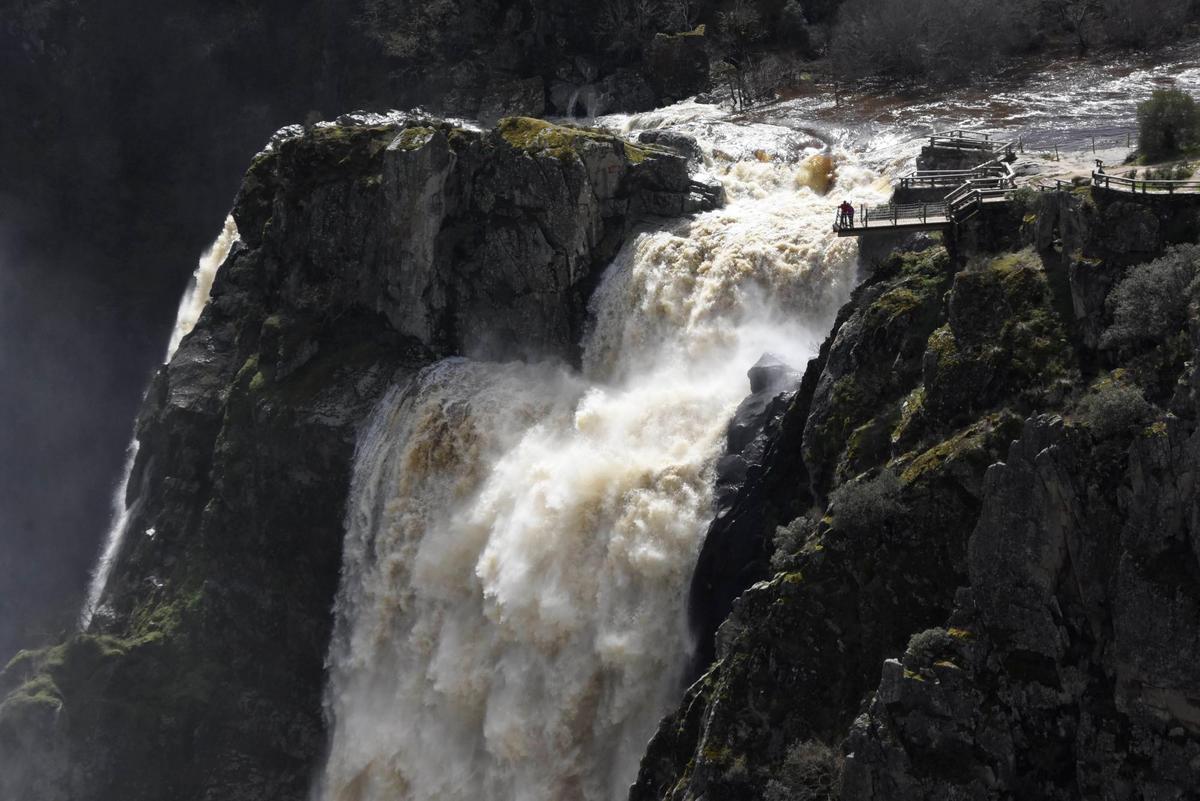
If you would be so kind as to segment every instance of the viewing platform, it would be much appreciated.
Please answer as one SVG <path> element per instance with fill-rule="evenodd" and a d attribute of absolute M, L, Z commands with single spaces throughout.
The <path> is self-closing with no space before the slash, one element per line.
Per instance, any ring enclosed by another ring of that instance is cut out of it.
<path fill-rule="evenodd" d="M 1195 195 L 1200 194 L 1200 180 L 1143 180 L 1106 174 L 1102 172 L 1092 172 L 1092 186 L 1109 190 L 1133 194 L 1154 195 Z"/>
<path fill-rule="evenodd" d="M 997 159 L 1015 155 L 1016 141 L 993 140 L 991 134 L 959 130 L 933 134 L 929 140 L 931 149 L 942 148 L 961 151 L 975 151 L 991 155 Z"/>
<path fill-rule="evenodd" d="M 989 135 L 960 131 L 930 136 L 930 148 L 954 150 L 963 158 L 979 157 L 981 163 L 969 169 L 947 170 L 919 170 L 902 177 L 898 183 L 898 188 L 924 190 L 951 190 L 941 200 L 934 202 L 901 204 L 893 203 L 874 207 L 862 206 L 851 216 L 837 211 L 834 230 L 839 237 L 861 236 L 872 233 L 938 230 L 966 221 L 986 207 L 1008 203 L 1015 189 L 1015 180 L 1008 162 L 1014 159 L 1012 142 L 994 142 Z"/>

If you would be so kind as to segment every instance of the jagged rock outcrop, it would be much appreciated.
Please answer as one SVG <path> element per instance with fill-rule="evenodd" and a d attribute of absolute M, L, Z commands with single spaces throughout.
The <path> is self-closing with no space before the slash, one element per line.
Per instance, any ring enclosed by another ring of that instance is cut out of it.
<path fill-rule="evenodd" d="M 812 393 L 812 387 L 801 384 L 802 375 L 768 353 L 749 372 L 751 394 L 741 403 L 728 427 L 725 452 L 717 465 L 713 521 L 708 530 L 692 578 L 689 594 L 689 623 L 697 642 L 692 674 L 702 672 L 713 659 L 715 633 L 718 625 L 728 616 L 733 603 L 743 590 L 767 573 L 770 544 L 767 534 L 784 521 L 793 518 L 808 505 L 806 498 L 793 493 L 795 472 L 804 470 L 795 453 L 778 451 L 776 443 L 789 440 L 782 427 L 794 423 L 798 416 L 787 412 L 794 402 L 805 403 Z"/>
<path fill-rule="evenodd" d="M 451 354 L 534 355 L 572 359 L 589 291 L 634 224 L 650 216 L 679 214 L 706 202 L 692 192 L 685 158 L 585 130 L 514 118 L 489 133 L 458 128 L 442 121 L 396 115 L 349 115 L 335 124 L 285 129 L 251 165 L 233 209 L 242 239 L 219 271 L 204 315 L 151 385 L 138 420 L 139 453 L 131 481 L 128 535 L 92 629 L 58 647 L 20 654 L 0 675 L 0 798 L 43 800 L 302 799 L 325 739 L 320 700 L 339 566 L 346 497 L 357 432 L 384 388 L 426 362 Z"/>
<path fill-rule="evenodd" d="M 714 660 L 652 739 L 631 799 L 848 799 L 1191 798 L 1200 782 L 1199 673 L 1196 668 L 1200 556 L 1195 533 L 1196 371 L 1200 306 L 1192 303 L 1187 331 L 1137 349 L 1098 355 L 1079 330 L 1106 324 L 1071 302 L 1079 284 L 1065 248 L 989 254 L 958 241 L 955 259 L 940 249 L 884 262 L 856 292 L 805 379 L 777 427 L 768 455 L 803 454 L 803 461 L 780 461 L 771 503 L 798 516 L 772 534 L 759 528 L 738 534 L 767 544 L 752 558 L 762 580 L 743 591 L 715 636 Z M 1137 239 L 1143 215 L 1133 215 L 1130 230 L 1088 234 L 1087 212 L 1067 199 L 1059 211 L 1001 216 L 980 224 L 1007 227 L 975 238 L 975 243 L 1013 242 L 1017 227 L 1041 226 L 1040 214 L 1053 212 L 1056 231 L 1072 231 L 1099 271 L 1121 262 L 1103 243 Z M 713 530 L 731 563 L 740 554 Z M 1187 356 L 1174 353 L 1179 337 L 1191 337 Z"/>
<path fill-rule="evenodd" d="M 1200 631 L 1200 575 L 1194 530 L 1198 441 L 1190 427 L 1169 416 L 1118 442 L 1096 443 L 1083 431 L 1052 417 L 1030 421 L 1004 462 L 988 469 L 983 510 L 970 542 L 970 588 L 961 592 L 949 625 L 917 636 L 901 661 L 886 662 L 878 693 L 850 733 L 843 799 L 1017 798 L 1187 798 L 1200 777 Z M 1113 447 L 1113 461 L 1097 461 L 1091 456 L 1100 447 Z"/>

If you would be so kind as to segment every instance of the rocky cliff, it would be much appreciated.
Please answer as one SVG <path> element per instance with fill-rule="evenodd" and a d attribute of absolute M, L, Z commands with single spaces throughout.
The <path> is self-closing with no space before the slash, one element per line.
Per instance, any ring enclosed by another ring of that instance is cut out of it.
<path fill-rule="evenodd" d="M 846 799 L 1191 798 L 1200 782 L 1200 671 L 1197 666 L 1200 535 L 1196 532 L 1197 375 L 1200 323 L 1194 250 L 1174 251 L 1157 263 L 1130 268 L 1197 234 L 1189 205 L 1083 190 L 1021 197 L 1016 209 L 973 224 L 954 241 L 892 256 L 860 287 L 774 428 L 776 437 L 732 507 L 757 511 L 732 537 L 718 519 L 705 550 L 724 576 L 738 576 L 744 589 L 713 638 L 715 660 L 650 742 L 633 799 Z M 728 581 L 693 585 L 693 609 L 718 607 L 730 594 Z"/>
<path fill-rule="evenodd" d="M 148 390 L 137 424 L 138 458 L 129 484 L 130 523 L 119 560 L 90 630 L 57 647 L 19 654 L 0 675 L 0 797 L 7 799 L 300 799 L 306 797 L 313 765 L 324 744 L 321 695 L 341 553 L 344 509 L 356 436 L 375 400 L 395 376 L 451 354 L 574 358 L 589 290 L 635 224 L 658 215 L 678 215 L 710 203 L 694 191 L 685 159 L 663 150 L 530 119 L 509 119 L 489 133 L 394 114 L 346 116 L 335 124 L 283 129 L 248 170 L 232 211 L 242 237 L 217 275 L 209 306 Z"/>
<path fill-rule="evenodd" d="M 1200 785 L 1200 540 L 1197 530 L 1200 253 L 1192 246 L 1200 220 L 1186 203 L 1083 190 L 1022 196 L 1010 209 L 979 217 L 951 238 L 914 241 L 875 264 L 802 377 L 769 359 L 756 366 L 717 469 L 716 512 L 691 585 L 691 619 L 700 644 L 693 683 L 649 744 L 631 799 L 1185 799 Z M 406 115 L 355 115 L 307 129 L 284 128 L 250 166 L 233 210 L 242 237 L 219 272 L 205 314 L 152 384 L 139 417 L 127 537 L 92 629 L 54 648 L 20 653 L 0 675 L 0 797 L 31 800 L 303 799 L 326 738 L 321 704 L 351 462 L 359 429 L 386 386 L 436 359 L 454 355 L 575 360 L 587 302 L 601 270 L 639 222 L 709 207 L 716 193 L 691 181 L 685 158 L 652 143 L 636 145 L 588 130 L 511 117 L 489 132 Z"/>

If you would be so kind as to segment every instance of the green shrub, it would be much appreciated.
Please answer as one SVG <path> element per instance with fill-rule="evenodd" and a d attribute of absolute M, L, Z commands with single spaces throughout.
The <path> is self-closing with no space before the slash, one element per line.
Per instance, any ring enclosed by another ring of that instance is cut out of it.
<path fill-rule="evenodd" d="M 1195 145 L 1200 127 L 1200 111 L 1191 95 L 1176 89 L 1160 89 L 1153 92 L 1151 98 L 1140 104 L 1137 109 L 1139 128 L 1139 149 L 1143 156 L 1151 159 L 1174 155 Z"/>
<path fill-rule="evenodd" d="M 1125 433 L 1135 427 L 1141 427 L 1148 423 L 1154 410 L 1136 387 L 1112 381 L 1103 383 L 1086 396 L 1079 405 L 1078 416 L 1098 437 L 1105 439 Z"/>
<path fill-rule="evenodd" d="M 786 572 L 796 569 L 796 559 L 815 524 L 813 520 L 806 515 L 801 515 L 785 526 L 777 527 L 773 539 L 773 552 L 771 558 L 771 567 L 773 572 L 778 573 Z"/>
<path fill-rule="evenodd" d="M 901 486 L 898 478 L 891 470 L 883 469 L 873 477 L 856 479 L 842 485 L 831 493 L 829 507 L 835 522 L 842 529 L 854 532 L 867 532 L 882 527 L 890 519 L 903 511 L 903 505 L 900 499 Z"/>
<path fill-rule="evenodd" d="M 1015 207 L 1023 214 L 1036 213 L 1041 209 L 1041 193 L 1030 186 L 1023 186 L 1013 192 L 1012 199 Z"/>
<path fill-rule="evenodd" d="M 1181 164 L 1179 165 L 1172 165 L 1154 169 L 1146 169 L 1142 180 L 1152 181 L 1161 180 L 1174 180 L 1178 181 L 1190 179 L 1194 172 L 1192 168 L 1186 165 Z"/>
<path fill-rule="evenodd" d="M 1177 331 L 1185 325 L 1191 286 L 1200 271 L 1200 245 L 1185 245 L 1173 248 L 1158 260 L 1132 268 L 1126 277 L 1110 294 L 1106 302 L 1113 321 L 1101 337 L 1101 345 L 1106 348 L 1127 346 L 1158 341 Z"/>
<path fill-rule="evenodd" d="M 912 670 L 931 665 L 937 661 L 950 658 L 956 655 L 958 650 L 958 644 L 954 637 L 944 628 L 933 628 L 914 634 L 910 639 L 903 660 L 904 665 Z"/>
<path fill-rule="evenodd" d="M 784 761 L 775 779 L 768 781 L 764 795 L 764 801 L 831 801 L 836 797 L 841 769 L 841 757 L 835 750 L 818 741 L 796 742 L 788 750 Z"/>

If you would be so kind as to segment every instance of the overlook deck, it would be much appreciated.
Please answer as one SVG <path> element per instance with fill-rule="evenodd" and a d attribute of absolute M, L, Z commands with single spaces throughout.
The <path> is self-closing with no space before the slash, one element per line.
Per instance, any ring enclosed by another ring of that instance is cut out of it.
<path fill-rule="evenodd" d="M 985 207 L 1007 203 L 1015 189 L 1014 177 L 1008 163 L 1011 158 L 1013 144 L 1008 142 L 993 142 L 988 135 L 961 131 L 930 136 L 930 147 L 951 149 L 970 154 L 978 154 L 982 163 L 969 170 L 920 170 L 900 178 L 900 188 L 919 189 L 952 189 L 940 202 L 905 204 L 890 204 L 872 207 L 863 206 L 853 215 L 838 213 L 833 229 L 839 237 L 861 236 L 870 233 L 937 230 L 966 221 Z"/>
<path fill-rule="evenodd" d="M 1100 172 L 1092 172 L 1092 185 L 1098 188 L 1134 194 L 1200 195 L 1200 180 L 1141 180 L 1134 178 L 1121 177 Z"/>

